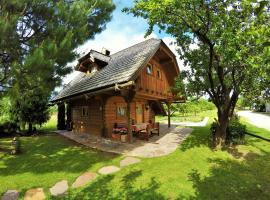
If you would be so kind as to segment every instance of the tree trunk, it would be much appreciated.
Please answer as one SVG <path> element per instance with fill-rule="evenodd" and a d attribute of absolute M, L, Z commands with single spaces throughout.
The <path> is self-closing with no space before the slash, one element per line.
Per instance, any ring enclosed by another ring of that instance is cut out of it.
<path fill-rule="evenodd" d="M 222 110 L 222 108 L 219 108 L 218 111 L 218 123 L 215 135 L 214 142 L 216 147 L 222 147 L 226 144 L 227 134 L 227 130 L 229 123 L 229 113 L 225 111 Z"/>
<path fill-rule="evenodd" d="M 29 123 L 28 126 L 28 132 L 30 135 L 33 131 L 32 123 Z"/>

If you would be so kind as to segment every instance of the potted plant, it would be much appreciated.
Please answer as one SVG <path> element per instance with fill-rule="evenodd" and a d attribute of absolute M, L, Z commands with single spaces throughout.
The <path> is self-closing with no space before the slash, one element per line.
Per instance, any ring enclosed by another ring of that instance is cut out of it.
<path fill-rule="evenodd" d="M 127 129 L 123 130 L 121 132 L 121 142 L 127 142 L 128 138 Z"/>
<path fill-rule="evenodd" d="M 113 131 L 112 135 L 112 139 L 117 140 L 121 140 L 121 136 L 119 128 L 114 128 Z"/>

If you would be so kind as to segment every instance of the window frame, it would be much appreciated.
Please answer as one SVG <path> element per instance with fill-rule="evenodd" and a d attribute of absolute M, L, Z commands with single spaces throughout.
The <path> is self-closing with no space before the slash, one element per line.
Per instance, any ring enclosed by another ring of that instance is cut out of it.
<path fill-rule="evenodd" d="M 122 104 L 118 104 L 116 107 L 116 117 L 119 118 L 123 118 L 127 117 L 127 106 Z M 121 110 L 123 111 L 120 111 Z"/>
<path fill-rule="evenodd" d="M 152 76 L 153 76 L 153 65 L 149 64 L 147 64 L 146 69 L 146 74 Z M 152 70 L 149 72 L 148 69 Z"/>

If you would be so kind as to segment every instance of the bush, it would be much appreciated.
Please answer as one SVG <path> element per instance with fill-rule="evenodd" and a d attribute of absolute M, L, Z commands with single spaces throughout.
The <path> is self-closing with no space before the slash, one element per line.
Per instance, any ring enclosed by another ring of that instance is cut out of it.
<path fill-rule="evenodd" d="M 13 122 L 7 122 L 0 124 L 0 132 L 2 136 L 9 134 L 13 134 L 17 132 L 19 129 L 19 128 L 18 124 L 17 124 Z"/>
<path fill-rule="evenodd" d="M 246 126 L 240 123 L 239 117 L 235 115 L 231 118 L 227 129 L 227 133 L 226 144 L 242 144 L 244 141 L 245 134 L 246 132 Z M 216 132 L 218 124 L 218 122 L 216 121 L 211 124 L 211 129 L 210 127 L 211 133 L 211 141 L 213 145 L 216 137 Z"/>
<path fill-rule="evenodd" d="M 244 140 L 244 138 L 246 131 L 246 126 L 240 123 L 239 117 L 238 116 L 234 116 L 230 121 L 227 132 L 228 132 L 228 136 L 227 141 L 228 143 L 237 144 L 242 144 Z"/>

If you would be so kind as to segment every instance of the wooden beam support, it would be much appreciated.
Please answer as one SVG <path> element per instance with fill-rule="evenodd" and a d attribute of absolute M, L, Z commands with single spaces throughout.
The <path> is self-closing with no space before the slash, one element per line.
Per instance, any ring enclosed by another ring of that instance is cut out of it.
<path fill-rule="evenodd" d="M 171 102 L 166 102 L 166 103 L 168 110 L 168 128 L 172 127 L 171 126 Z"/>
<path fill-rule="evenodd" d="M 133 134 L 131 128 L 131 103 L 133 99 L 135 96 L 136 92 L 133 90 L 125 90 L 122 94 L 122 95 L 124 98 L 127 104 L 127 126 L 128 130 L 129 142 L 132 143 L 133 141 Z"/>
<path fill-rule="evenodd" d="M 101 96 L 100 97 L 100 106 L 102 118 L 101 131 L 101 135 L 102 137 L 106 137 L 108 136 L 106 124 L 105 113 L 105 108 L 106 102 L 108 98 L 107 96 L 103 95 Z"/>

